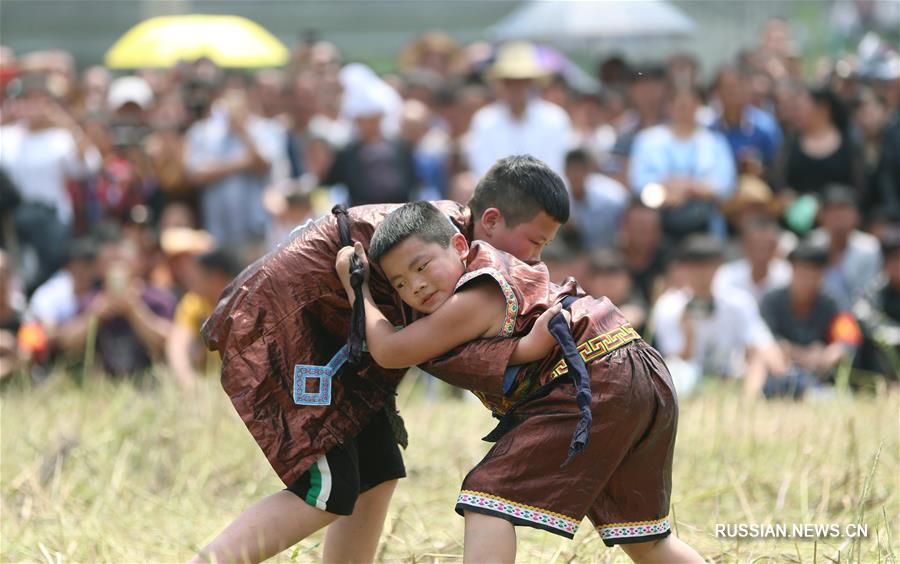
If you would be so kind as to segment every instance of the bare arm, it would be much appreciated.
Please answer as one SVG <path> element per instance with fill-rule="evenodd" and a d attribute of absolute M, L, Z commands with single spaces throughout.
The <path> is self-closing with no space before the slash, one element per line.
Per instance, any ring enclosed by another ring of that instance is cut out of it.
<path fill-rule="evenodd" d="M 179 385 L 184 389 L 192 389 L 199 378 L 192 367 L 190 355 L 190 346 L 194 337 L 187 328 L 176 323 L 172 327 L 171 332 L 166 340 L 166 360 Z"/>

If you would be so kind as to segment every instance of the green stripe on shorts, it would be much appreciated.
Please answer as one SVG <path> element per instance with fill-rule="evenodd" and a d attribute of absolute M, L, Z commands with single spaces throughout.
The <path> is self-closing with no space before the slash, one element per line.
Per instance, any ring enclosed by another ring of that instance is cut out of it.
<path fill-rule="evenodd" d="M 320 493 L 321 493 L 322 479 L 321 473 L 318 466 L 318 461 L 309 468 L 310 478 L 310 486 L 305 499 L 306 502 L 314 507 L 317 507 L 317 499 Z"/>

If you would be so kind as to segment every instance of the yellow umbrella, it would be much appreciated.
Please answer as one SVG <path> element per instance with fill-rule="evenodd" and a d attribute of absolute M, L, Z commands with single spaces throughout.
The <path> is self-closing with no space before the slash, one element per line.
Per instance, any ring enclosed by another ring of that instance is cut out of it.
<path fill-rule="evenodd" d="M 181 60 L 194 60 L 201 57 L 208 57 L 220 66 L 243 68 L 280 66 L 286 64 L 289 58 L 288 49 L 275 37 L 265 29 L 254 22 L 243 17 L 227 15 L 182 15 L 154 17 L 139 23 L 118 39 L 105 55 L 105 63 L 108 68 L 125 69 L 147 67 L 171 67 Z"/>

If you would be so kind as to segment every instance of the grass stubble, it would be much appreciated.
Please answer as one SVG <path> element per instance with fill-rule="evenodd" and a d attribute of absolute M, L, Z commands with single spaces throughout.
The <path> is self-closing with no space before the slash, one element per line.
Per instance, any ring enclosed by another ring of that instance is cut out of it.
<path fill-rule="evenodd" d="M 210 380 L 187 398 L 162 373 L 146 384 L 118 383 L 90 377 L 80 386 L 59 372 L 42 386 L 6 385 L 0 396 L 0 561 L 183 562 L 251 503 L 283 487 L 247 432 L 216 381 Z M 816 402 L 743 402 L 734 388 L 720 387 L 681 402 L 671 512 L 677 534 L 712 562 L 897 562 L 900 511 L 900 394 L 882 389 L 873 395 L 854 397 L 842 395 Z M 433 403 L 422 398 L 420 380 L 408 378 L 401 387 L 399 404 L 410 431 L 410 447 L 405 453 L 408 475 L 396 490 L 378 552 L 379 562 L 461 562 L 464 521 L 452 511 L 461 480 L 490 446 L 478 440 L 493 427 L 490 416 L 477 401 L 444 399 Z M 606 548 L 585 519 L 573 542 L 532 529 L 518 528 L 519 562 L 627 562 L 621 550 Z M 716 523 L 779 524 L 809 523 L 868 526 L 868 538 L 716 538 Z M 323 536 L 321 532 L 274 558 L 282 563 L 319 561 Z"/>

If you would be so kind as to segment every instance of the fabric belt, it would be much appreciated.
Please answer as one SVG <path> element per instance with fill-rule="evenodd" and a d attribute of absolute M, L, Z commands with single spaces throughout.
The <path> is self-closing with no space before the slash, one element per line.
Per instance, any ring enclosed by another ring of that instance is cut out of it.
<path fill-rule="evenodd" d="M 563 315 L 559 313 L 549 322 L 549 330 L 560 345 L 564 357 L 554 367 L 551 373 L 549 382 L 533 393 L 517 401 L 503 414 L 494 430 L 483 439 L 490 442 L 496 441 L 524 419 L 514 411 L 525 403 L 546 395 L 552 388 L 555 381 L 563 375 L 570 375 L 576 388 L 576 401 L 580 414 L 570 445 L 567 457 L 562 466 L 566 465 L 587 446 L 592 420 L 590 408 L 592 396 L 587 365 L 613 351 L 641 338 L 639 334 L 627 323 L 607 332 L 599 334 L 576 346 L 570 328 Z M 563 301 L 563 306 L 568 310 L 577 297 L 567 296 Z M 504 393 L 509 393 L 512 382 L 507 382 L 510 372 L 507 372 L 504 383 Z"/>

